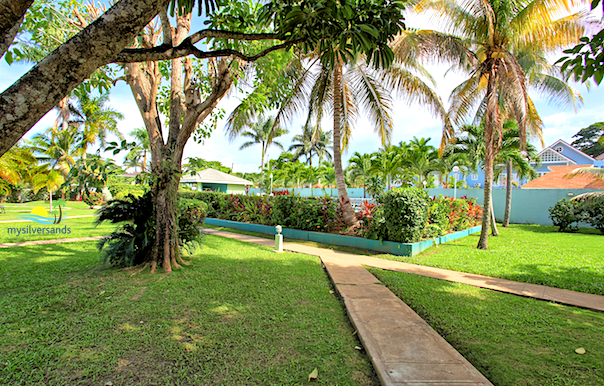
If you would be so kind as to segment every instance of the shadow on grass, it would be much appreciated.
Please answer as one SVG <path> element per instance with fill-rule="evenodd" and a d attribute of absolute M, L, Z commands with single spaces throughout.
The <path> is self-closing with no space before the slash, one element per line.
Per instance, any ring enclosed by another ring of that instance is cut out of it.
<path fill-rule="evenodd" d="M 496 385 L 599 385 L 604 376 L 601 359 L 604 354 L 604 345 L 599 337 L 604 333 L 604 314 L 600 313 L 473 287 L 409 274 L 370 269 L 384 284 L 413 309 L 475 366 Z M 577 355 L 573 350 L 589 344 L 590 357 Z"/>
<path fill-rule="evenodd" d="M 579 230 L 575 232 L 559 232 L 558 227 L 556 226 L 530 225 L 528 224 L 515 224 L 514 227 L 520 230 L 536 233 L 547 234 L 562 234 L 560 235 L 569 234 L 596 235 L 603 235 L 600 231 L 596 229 L 586 228 L 579 228 Z"/>
<path fill-rule="evenodd" d="M 0 298 L 0 354 L 9 360 L 0 373 L 0 384 L 34 384 L 43 383 L 66 384 L 184 384 L 232 385 L 249 384 L 303 384 L 315 366 L 319 369 L 322 384 L 378 385 L 367 358 L 353 347 L 359 344 L 338 300 L 330 292 L 330 284 L 317 258 L 295 253 L 272 254 L 269 248 L 208 236 L 203 239 L 204 246 L 199 256 L 191 258 L 191 265 L 170 274 L 142 272 L 134 276 L 122 269 L 102 269 L 94 243 L 12 248 L 9 253 L 0 252 L 0 282 L 8 282 Z"/>

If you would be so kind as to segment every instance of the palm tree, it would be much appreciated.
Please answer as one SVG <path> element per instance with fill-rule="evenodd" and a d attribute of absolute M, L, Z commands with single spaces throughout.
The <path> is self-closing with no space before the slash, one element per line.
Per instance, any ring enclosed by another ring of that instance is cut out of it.
<path fill-rule="evenodd" d="M 370 178 L 372 165 L 371 160 L 371 154 L 361 154 L 356 151 L 349 160 L 349 164 L 348 169 L 350 172 L 352 179 L 355 180 L 361 179 L 363 186 L 364 192 L 363 197 L 366 198 L 367 179 Z"/>
<path fill-rule="evenodd" d="M 315 154 L 319 160 L 319 164 L 324 157 L 331 161 L 332 159 L 331 153 L 329 151 L 331 144 L 331 131 L 324 132 L 320 127 L 316 130 L 312 127 L 306 125 L 302 127 L 302 134 L 299 134 L 293 137 L 292 144 L 288 149 L 288 151 L 293 152 L 294 159 L 298 159 L 303 156 L 306 158 L 308 164 L 312 167 L 312 158 Z"/>
<path fill-rule="evenodd" d="M 275 139 L 287 133 L 287 130 L 279 127 L 275 128 L 275 118 L 271 116 L 267 117 L 260 117 L 256 123 L 246 125 L 250 129 L 240 134 L 243 137 L 249 138 L 250 140 L 241 145 L 240 150 L 259 144 L 262 146 L 261 169 L 265 170 L 265 159 L 269 147 L 273 145 L 283 150 L 284 148 L 280 142 L 275 141 Z"/>
<path fill-rule="evenodd" d="M 128 134 L 135 138 L 135 146 L 131 148 L 129 152 L 126 156 L 126 161 L 128 161 L 130 166 L 136 167 L 140 166 L 143 173 L 145 172 L 148 164 L 147 159 L 148 152 L 150 151 L 150 144 L 148 134 L 145 128 L 135 128 Z"/>
<path fill-rule="evenodd" d="M 96 97 L 91 97 L 90 93 L 84 90 L 78 89 L 75 93 L 77 100 L 77 105 L 70 108 L 70 113 L 75 118 L 69 121 L 70 125 L 74 125 L 81 128 L 82 141 L 82 149 L 85 154 L 87 147 L 95 143 L 99 139 L 102 148 L 106 147 L 108 133 L 114 133 L 118 138 L 123 139 L 122 135 L 117 128 L 117 121 L 123 119 L 123 115 L 107 106 L 108 98 L 107 94 Z"/>
<path fill-rule="evenodd" d="M 483 227 L 478 245 L 478 249 L 487 249 L 490 220 L 494 157 L 501 145 L 504 120 L 513 119 L 519 123 L 520 141 L 524 144 L 527 131 L 540 138 L 543 124 L 528 93 L 529 86 L 560 101 L 576 102 L 578 94 L 558 77 L 559 73 L 546 61 L 546 55 L 570 44 L 577 42 L 584 32 L 584 14 L 578 13 L 559 19 L 555 18 L 564 10 L 571 9 L 571 0 L 556 0 L 552 2 L 509 0 L 472 0 L 461 2 L 446 0 L 418 0 L 415 5 L 417 11 L 431 10 L 455 36 L 436 33 L 424 35 L 425 48 L 432 46 L 431 54 L 438 52 L 446 60 L 453 60 L 456 68 L 468 72 L 469 78 L 453 90 L 449 114 L 453 123 L 460 125 L 473 114 L 479 122 L 484 118 L 486 148 L 484 160 L 485 180 Z M 443 137 L 444 143 L 453 136 L 451 127 L 444 129 Z"/>
<path fill-rule="evenodd" d="M 9 195 L 11 192 L 11 186 L 15 185 L 21 182 L 30 182 L 37 160 L 33 155 L 30 148 L 24 147 L 18 145 L 13 147 L 6 153 L 0 157 L 0 195 Z"/>
<path fill-rule="evenodd" d="M 595 167 L 582 167 L 573 170 L 565 175 L 564 178 L 567 179 L 573 178 L 579 176 L 589 176 L 595 179 L 600 181 L 604 181 L 604 169 Z"/>
<path fill-rule="evenodd" d="M 358 221 L 347 194 L 342 161 L 342 151 L 346 149 L 351 138 L 352 130 L 359 110 L 363 110 L 373 125 L 375 132 L 380 136 L 383 146 L 389 145 L 393 126 L 390 114 L 392 107 L 391 90 L 405 96 L 410 101 L 416 101 L 431 106 L 434 111 L 444 118 L 445 112 L 440 99 L 432 89 L 411 71 L 420 68 L 419 72 L 423 75 L 428 74 L 410 59 L 404 62 L 395 58 L 395 62 L 387 69 L 377 69 L 371 64 L 367 64 L 361 56 L 347 61 L 338 53 L 334 53 L 331 65 L 323 64 L 316 55 L 307 62 L 300 60 L 290 65 L 289 70 L 294 70 L 298 77 L 291 91 L 285 99 L 277 116 L 277 121 L 290 118 L 305 106 L 308 112 L 305 126 L 318 127 L 328 111 L 332 112 L 333 128 L 333 156 L 336 181 L 339 196 L 343 206 L 343 218 L 346 226 L 358 226 Z M 231 133 L 236 132 L 242 116 L 249 115 L 250 111 L 239 107 L 229 118 L 226 130 Z M 307 68 L 304 63 L 310 64 Z"/>
<path fill-rule="evenodd" d="M 75 127 L 70 126 L 65 130 L 61 130 L 53 128 L 48 129 L 45 133 L 36 135 L 32 139 L 32 143 L 31 147 L 38 160 L 43 163 L 48 163 L 51 169 L 58 169 L 65 178 L 68 175 L 71 167 L 76 163 L 75 158 L 83 155 L 83 145 L 80 136 Z"/>
<path fill-rule="evenodd" d="M 464 163 L 463 155 L 456 153 L 453 145 L 449 143 L 444 149 L 441 156 L 436 160 L 436 170 L 438 171 L 440 184 L 445 188 L 449 188 L 450 186 L 448 178 L 451 173 L 453 172 L 453 168 L 456 166 L 460 168 L 467 169 Z"/>
<path fill-rule="evenodd" d="M 33 178 L 33 185 L 32 187 L 35 194 L 42 188 L 46 188 L 49 194 L 50 206 L 50 213 L 53 210 L 52 205 L 52 194 L 58 190 L 63 184 L 65 180 L 64 176 L 62 174 L 59 170 L 53 169 L 46 167 L 38 172 Z"/>
<path fill-rule="evenodd" d="M 428 145 L 430 138 L 423 138 L 419 139 L 415 137 L 410 142 L 403 161 L 403 165 L 413 173 L 417 177 L 416 186 L 424 188 L 424 183 L 430 173 L 437 170 L 438 164 L 437 165 L 438 154 L 437 150 L 432 146 Z"/>
<path fill-rule="evenodd" d="M 371 173 L 380 174 L 386 185 L 386 189 L 390 190 L 395 176 L 400 173 L 400 170 L 403 163 L 404 156 L 404 152 L 401 147 L 390 145 L 380 149 L 378 152 L 371 153 Z"/>

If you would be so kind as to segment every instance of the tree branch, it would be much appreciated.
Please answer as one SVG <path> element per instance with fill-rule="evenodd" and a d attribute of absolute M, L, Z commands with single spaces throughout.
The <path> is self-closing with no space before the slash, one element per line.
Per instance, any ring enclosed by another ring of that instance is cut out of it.
<path fill-rule="evenodd" d="M 125 49 L 119 54 L 118 54 L 113 62 L 118 63 L 125 63 L 149 61 L 169 60 L 190 55 L 193 55 L 199 59 L 221 57 L 230 56 L 234 56 L 244 61 L 254 61 L 274 51 L 286 48 L 290 46 L 304 41 L 306 39 L 298 39 L 298 40 L 287 42 L 270 47 L 253 55 L 249 55 L 232 49 L 228 49 L 209 51 L 203 51 L 197 48 L 191 43 L 186 40 L 178 46 L 173 48 L 168 46 L 163 45 L 149 49 Z"/>
<path fill-rule="evenodd" d="M 0 59 L 4 54 L 13 41 L 23 20 L 24 16 L 28 9 L 32 4 L 34 0 L 0 0 Z"/>

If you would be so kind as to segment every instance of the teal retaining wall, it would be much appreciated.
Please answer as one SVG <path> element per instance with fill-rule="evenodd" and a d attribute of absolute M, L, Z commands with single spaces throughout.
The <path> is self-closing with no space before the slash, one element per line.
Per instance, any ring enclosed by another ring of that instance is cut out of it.
<path fill-rule="evenodd" d="M 571 198 L 580 194 L 595 191 L 592 189 L 512 189 L 512 205 L 510 219 L 510 223 L 526 224 L 553 225 L 549 216 L 549 208 L 554 206 L 558 201 L 564 198 Z M 493 189 L 493 198 L 496 221 L 502 221 L 504 216 L 506 189 Z M 457 189 L 457 198 L 465 195 L 476 198 L 478 204 L 483 206 L 484 198 L 484 189 Z M 427 189 L 430 196 L 440 195 L 453 197 L 454 193 L 454 189 Z M 587 224 L 581 223 L 580 227 L 591 227 Z"/>
<path fill-rule="evenodd" d="M 282 233 L 285 238 L 313 241 L 331 245 L 345 246 L 366 249 L 401 256 L 414 256 L 427 249 L 435 244 L 441 244 L 465 237 L 474 233 L 480 232 L 481 227 L 477 226 L 472 228 L 432 239 L 413 243 L 401 243 L 386 241 L 373 240 L 356 237 L 325 233 L 296 230 L 295 229 L 283 228 Z M 276 234 L 275 228 L 271 226 L 237 222 L 212 218 L 206 218 L 205 223 L 210 225 L 227 227 L 235 229 L 266 234 L 272 235 Z"/>

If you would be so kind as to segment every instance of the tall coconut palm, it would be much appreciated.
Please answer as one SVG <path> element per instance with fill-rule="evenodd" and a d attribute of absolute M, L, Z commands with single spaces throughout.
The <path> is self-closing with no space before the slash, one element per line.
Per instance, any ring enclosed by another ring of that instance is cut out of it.
<path fill-rule="evenodd" d="M 486 146 L 484 159 L 485 181 L 483 227 L 478 245 L 478 249 L 487 249 L 490 220 L 494 157 L 502 142 L 503 122 L 507 119 L 514 119 L 519 123 L 520 141 L 524 144 L 527 131 L 540 137 L 543 124 L 528 93 L 530 87 L 559 101 L 577 101 L 577 93 L 558 77 L 559 73 L 547 62 L 546 55 L 568 45 L 576 43 L 584 33 L 584 14 L 580 13 L 558 18 L 564 11 L 570 10 L 574 2 L 567 0 L 539 1 L 517 0 L 470 0 L 457 2 L 449 0 L 419 0 L 414 2 L 417 11 L 430 10 L 443 22 L 444 28 L 452 35 L 426 34 L 423 41 L 433 44 L 432 54 L 439 52 L 442 58 L 452 60 L 456 68 L 467 72 L 469 78 L 454 89 L 451 97 L 450 118 L 456 124 L 461 124 L 474 115 L 480 122 L 484 117 Z M 452 128 L 446 128 L 443 137 L 445 141 L 453 136 Z"/>
<path fill-rule="evenodd" d="M 261 116 L 256 123 L 248 124 L 248 130 L 240 134 L 241 136 L 250 139 L 240 146 L 240 150 L 256 145 L 260 144 L 262 149 L 261 164 L 261 169 L 264 170 L 265 166 L 265 158 L 268 152 L 268 148 L 272 145 L 284 150 L 283 145 L 275 139 L 287 133 L 286 129 L 278 127 L 274 129 L 275 122 L 275 118 L 271 116 L 265 117 L 267 118 Z"/>
<path fill-rule="evenodd" d="M 298 159 L 303 156 L 305 157 L 309 166 L 312 166 L 312 158 L 315 154 L 319 160 L 319 165 L 323 157 L 331 161 L 332 160 L 332 156 L 328 149 L 331 147 L 331 131 L 325 131 L 320 128 L 316 129 L 305 124 L 302 128 L 302 134 L 299 134 L 293 137 L 292 144 L 288 149 L 288 151 L 293 152 L 294 159 Z"/>
<path fill-rule="evenodd" d="M 52 204 L 52 197 L 53 193 L 57 191 L 65 181 L 65 178 L 59 170 L 48 168 L 48 166 L 38 172 L 33 178 L 33 182 L 32 187 L 35 194 L 42 188 L 46 188 L 49 194 L 50 210 L 51 213 L 53 209 Z"/>
<path fill-rule="evenodd" d="M 145 128 L 135 128 L 128 134 L 135 138 L 135 146 L 132 148 L 130 150 L 126 157 L 126 161 L 130 164 L 126 166 L 131 166 L 136 167 L 140 166 L 142 172 L 145 172 L 147 168 L 148 162 L 147 160 L 148 152 L 150 152 L 150 144 L 148 134 Z"/>
<path fill-rule="evenodd" d="M 411 102 L 419 102 L 430 106 L 434 112 L 444 118 L 445 111 L 438 95 L 420 78 L 414 74 L 428 75 L 426 71 L 410 59 L 405 61 L 396 59 L 390 67 L 377 69 L 371 64 L 367 64 L 363 57 L 349 58 L 345 61 L 337 52 L 333 57 L 331 65 L 324 64 L 316 57 L 305 60 L 300 59 L 289 67 L 298 76 L 294 86 L 285 99 L 277 116 L 277 121 L 287 120 L 302 110 L 308 111 L 306 125 L 318 128 L 328 112 L 332 112 L 333 130 L 333 157 L 337 188 L 343 207 L 343 218 L 346 226 L 357 226 L 358 222 L 347 193 L 342 162 L 342 152 L 348 146 L 358 112 L 362 110 L 370 121 L 376 134 L 380 137 L 384 146 L 389 145 L 393 126 L 391 115 L 393 90 Z M 241 121 L 240 117 L 250 113 L 244 109 L 237 109 L 229 118 L 227 129 L 230 133 L 237 131 L 237 122 Z"/>

